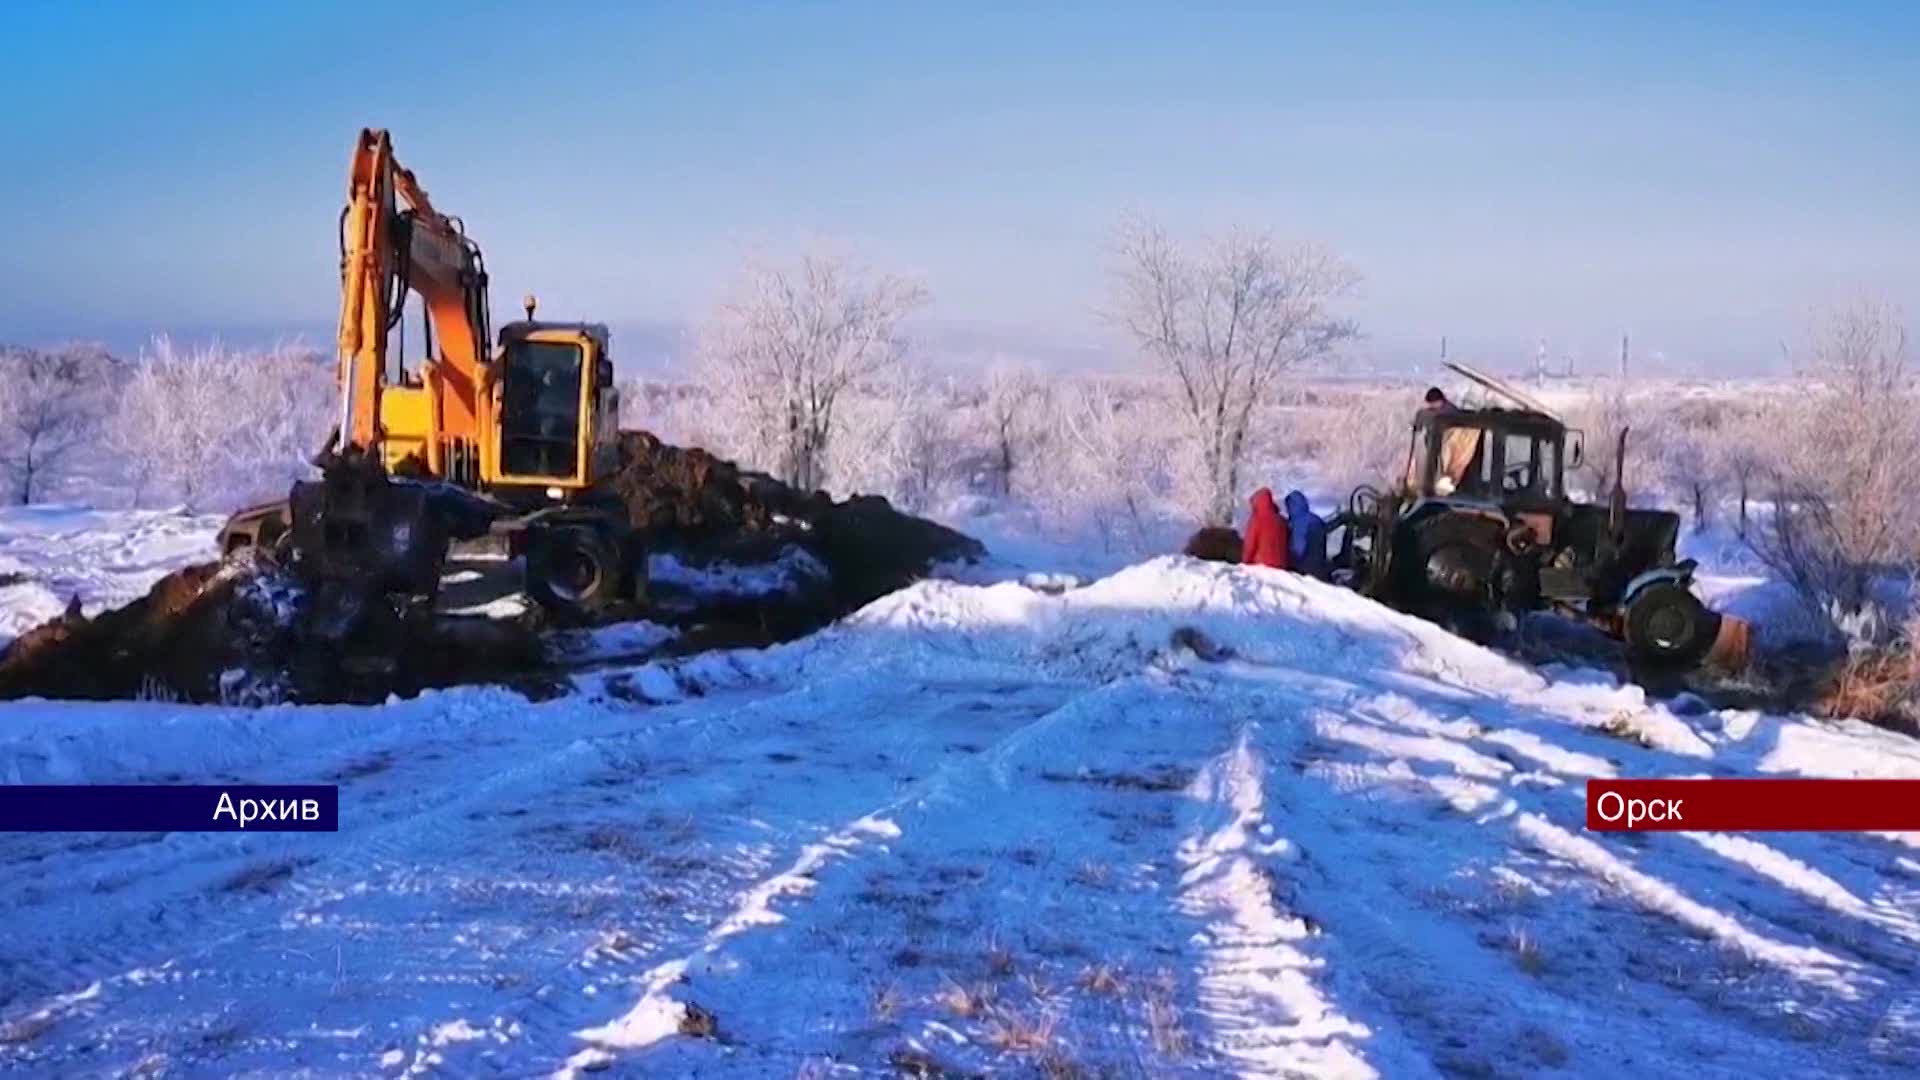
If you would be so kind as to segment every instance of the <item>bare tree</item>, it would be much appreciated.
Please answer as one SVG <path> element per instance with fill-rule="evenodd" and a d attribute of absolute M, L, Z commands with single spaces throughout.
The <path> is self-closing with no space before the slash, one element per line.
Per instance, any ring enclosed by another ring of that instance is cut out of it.
<path fill-rule="evenodd" d="M 1639 444 L 1644 448 L 1660 487 L 1670 496 L 1684 499 L 1690 507 L 1694 532 L 1703 532 L 1711 526 L 1719 499 L 1721 476 L 1716 448 L 1725 439 L 1715 415 L 1676 406 L 1650 416 Z"/>
<path fill-rule="evenodd" d="M 920 284 L 896 276 L 873 276 L 839 257 L 808 253 L 789 265 L 749 264 L 729 300 L 718 309 L 700 337 L 701 363 L 717 399 L 750 449 L 771 457 L 779 478 L 803 491 L 821 487 L 842 397 L 860 380 L 873 378 L 902 361 L 906 349 L 898 324 L 928 300 Z"/>
<path fill-rule="evenodd" d="M 1751 548 L 1793 588 L 1809 608 L 1844 626 L 1873 608 L 1875 582 L 1885 575 L 1908 573 L 1916 560 L 1916 535 L 1920 535 L 1920 506 L 1912 495 L 1907 473 L 1920 451 L 1920 424 L 1915 421 L 1917 400 L 1908 366 L 1906 329 L 1897 310 L 1872 300 L 1825 313 L 1815 326 L 1808 364 L 1800 375 L 1803 388 L 1777 420 L 1777 456 L 1766 472 L 1774 499 L 1773 511 L 1747 536 Z"/>
<path fill-rule="evenodd" d="M 91 440 L 106 410 L 110 360 L 98 349 L 70 348 L 52 352 L 29 349 L 9 349 L 0 354 L 0 465 L 11 486 L 11 500 L 26 506 L 45 496 L 49 484 L 65 475 L 78 452 Z"/>
<path fill-rule="evenodd" d="M 1356 324 L 1333 313 L 1333 305 L 1358 285 L 1358 273 L 1337 257 L 1311 244 L 1282 249 L 1267 233 L 1237 229 L 1210 244 L 1200 256 L 1189 255 L 1157 225 L 1139 221 L 1122 227 L 1118 248 L 1118 307 L 1116 318 L 1140 348 L 1175 380 L 1183 422 L 1195 443 L 1205 476 L 1207 524 L 1230 525 L 1238 501 L 1251 417 L 1255 409 L 1283 374 L 1332 354 L 1340 344 L 1357 336 Z"/>
<path fill-rule="evenodd" d="M 1000 495 L 1009 497 L 1014 493 L 1016 473 L 1027 466 L 1028 450 L 1040 439 L 1040 429 L 1050 409 L 1050 388 L 1027 366 L 998 360 L 987 372 L 983 403 L 993 464 Z"/>
<path fill-rule="evenodd" d="M 860 384 L 845 397 L 837 423 L 841 437 L 827 463 L 826 480 L 836 491 L 882 495 L 913 512 L 929 510 L 948 489 L 960 454 L 951 430 L 957 406 L 950 388 L 905 365 L 898 365 L 880 379 Z"/>
<path fill-rule="evenodd" d="M 1569 479 L 1596 498 L 1604 498 L 1612 488 L 1617 468 L 1621 433 L 1633 424 L 1634 416 L 1623 380 L 1612 379 L 1579 405 L 1570 420 L 1571 425 L 1584 433 L 1583 462 Z M 1635 445 L 1630 441 L 1628 448 L 1629 462 L 1634 459 Z M 1633 477 L 1628 476 L 1625 483 L 1629 492 L 1633 491 Z"/>

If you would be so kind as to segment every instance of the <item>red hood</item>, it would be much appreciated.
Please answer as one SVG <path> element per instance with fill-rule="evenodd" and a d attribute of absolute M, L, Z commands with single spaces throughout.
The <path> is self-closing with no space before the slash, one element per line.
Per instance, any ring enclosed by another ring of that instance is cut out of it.
<path fill-rule="evenodd" d="M 1273 494 L 1269 488 L 1262 487 L 1255 492 L 1251 498 L 1250 503 L 1255 513 L 1264 512 L 1277 513 L 1277 506 Z"/>

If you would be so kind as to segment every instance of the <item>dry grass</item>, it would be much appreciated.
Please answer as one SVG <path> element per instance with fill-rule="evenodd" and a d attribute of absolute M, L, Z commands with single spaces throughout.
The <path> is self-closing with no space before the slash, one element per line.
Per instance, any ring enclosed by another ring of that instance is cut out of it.
<path fill-rule="evenodd" d="M 43 1010 L 6 1022 L 0 1023 L 0 1045 L 17 1045 L 33 1041 L 57 1024 L 59 1018 L 49 1010 Z"/>
<path fill-rule="evenodd" d="M 916 1048 L 903 1047 L 893 1051 L 889 1056 L 889 1063 L 898 1075 L 919 1080 L 939 1080 L 949 1075 L 948 1070 L 929 1054 Z"/>
<path fill-rule="evenodd" d="M 1156 1050 L 1162 1055 L 1169 1058 L 1182 1058 L 1189 1054 L 1192 1048 L 1191 1039 L 1183 1024 L 1178 1007 L 1168 997 L 1152 996 L 1145 1001 L 1145 1014 L 1151 1039 Z"/>
<path fill-rule="evenodd" d="M 642 860 L 653 854 L 653 849 L 635 834 L 614 826 L 602 825 L 588 829 L 582 841 L 583 846 L 590 851 L 631 860 Z"/>
<path fill-rule="evenodd" d="M 1005 1052 L 1053 1055 L 1056 1051 L 1056 1042 L 1060 1021 L 1056 1014 L 1043 1010 L 1030 1013 L 1017 1013 L 1007 1009 L 996 1008 L 985 1018 L 984 1034 L 987 1044 Z"/>
<path fill-rule="evenodd" d="M 1086 993 L 1107 996 L 1116 996 L 1124 993 L 1126 986 L 1125 980 L 1120 972 L 1111 965 L 1101 964 L 1084 967 L 1075 982 Z"/>
<path fill-rule="evenodd" d="M 1546 956 L 1538 939 L 1524 929 L 1515 927 L 1507 934 L 1507 944 L 1514 957 L 1516 965 L 1528 975 L 1538 976 L 1546 970 L 1548 965 Z"/>
<path fill-rule="evenodd" d="M 1098 889 L 1107 889 L 1112 881 L 1111 867 L 1104 863 L 1088 860 L 1080 864 L 1072 876 L 1072 882 L 1086 887 Z"/>
<path fill-rule="evenodd" d="M 717 1018 L 712 1012 L 690 1001 L 685 1004 L 678 1028 L 679 1034 L 691 1037 L 713 1040 L 718 1038 Z"/>
<path fill-rule="evenodd" d="M 983 983 L 970 987 L 948 980 L 947 985 L 934 995 L 933 1000 L 954 1015 L 963 1018 L 974 1018 L 983 1016 L 991 1010 L 997 997 L 997 992 L 992 985 Z"/>
<path fill-rule="evenodd" d="M 1143 1010 L 1153 1045 L 1162 1056 L 1169 1058 L 1183 1058 L 1192 1051 L 1192 1039 L 1185 1027 L 1179 1008 L 1174 999 L 1178 982 L 1171 971 L 1163 969 L 1146 985 Z"/>
<path fill-rule="evenodd" d="M 1048 1080 L 1078 1080 L 1090 1074 L 1077 1063 L 1059 1052 L 1045 1054 L 1036 1065 L 1040 1075 Z"/>
<path fill-rule="evenodd" d="M 1624 711 L 1613 713 L 1598 729 L 1603 733 L 1613 737 L 1632 742 L 1649 749 L 1654 748 L 1652 743 L 1639 725 L 1635 714 Z"/>
<path fill-rule="evenodd" d="M 1817 701 L 1816 709 L 1820 715 L 1832 718 L 1853 718 L 1910 734 L 1920 734 L 1920 725 L 1915 722 L 1914 703 L 1920 700 L 1920 650 L 1908 643 L 1887 648 L 1862 650 L 1846 657 Z"/>

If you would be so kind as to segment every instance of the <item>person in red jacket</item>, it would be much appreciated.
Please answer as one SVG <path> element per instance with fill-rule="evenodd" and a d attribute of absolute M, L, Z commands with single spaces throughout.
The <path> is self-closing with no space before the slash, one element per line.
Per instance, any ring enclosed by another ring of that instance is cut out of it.
<path fill-rule="evenodd" d="M 1243 564 L 1260 565 L 1280 569 L 1289 569 L 1289 529 L 1286 519 L 1280 514 L 1271 490 L 1264 487 L 1254 493 L 1250 501 L 1252 511 L 1245 534 L 1241 560 Z"/>

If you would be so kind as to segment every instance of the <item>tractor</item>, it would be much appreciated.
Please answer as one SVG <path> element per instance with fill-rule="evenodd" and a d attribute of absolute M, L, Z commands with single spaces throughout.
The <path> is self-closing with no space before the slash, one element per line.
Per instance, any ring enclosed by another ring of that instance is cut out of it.
<path fill-rule="evenodd" d="M 1694 561 L 1675 557 L 1680 518 L 1668 511 L 1628 508 L 1623 481 L 1627 431 L 1619 432 L 1611 496 L 1606 506 L 1577 501 L 1567 492 L 1566 477 L 1583 459 L 1585 438 L 1530 395 L 1464 365 L 1447 365 L 1515 406 L 1460 408 L 1446 403 L 1423 409 L 1414 423 L 1405 477 L 1385 491 L 1363 485 L 1331 523 L 1340 538 L 1333 562 L 1336 578 L 1376 599 L 1481 641 L 1530 611 L 1554 611 L 1595 626 L 1624 643 L 1634 663 L 1649 669 L 1686 670 L 1708 661 L 1731 668 L 1744 664 L 1750 633 L 1744 621 L 1710 611 L 1691 591 Z"/>

